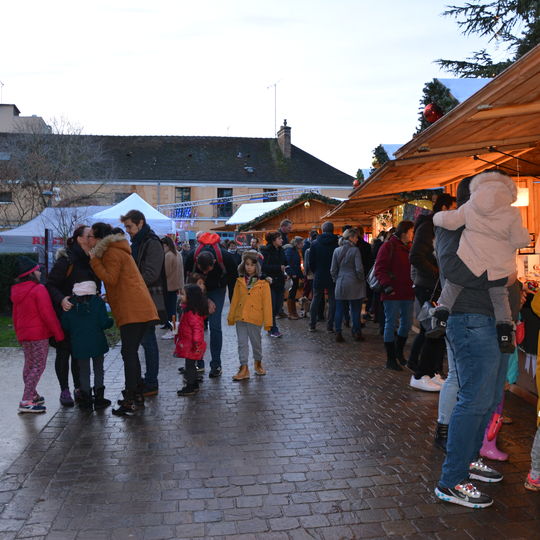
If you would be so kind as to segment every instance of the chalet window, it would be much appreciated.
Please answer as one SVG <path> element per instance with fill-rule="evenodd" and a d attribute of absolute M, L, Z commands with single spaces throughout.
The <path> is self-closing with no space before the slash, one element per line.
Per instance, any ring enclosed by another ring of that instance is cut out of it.
<path fill-rule="evenodd" d="M 217 217 L 228 217 L 232 216 L 233 212 L 233 205 L 232 200 L 221 201 L 220 199 L 233 197 L 233 188 L 218 188 L 217 191 L 218 202 L 217 209 Z"/>
<path fill-rule="evenodd" d="M 175 190 L 175 201 L 176 203 L 187 202 L 191 201 L 191 188 L 189 187 L 176 187 Z"/>
<path fill-rule="evenodd" d="M 10 191 L 4 191 L 0 192 L 0 203 L 9 203 L 13 202 L 12 197 L 12 192 Z"/>
<path fill-rule="evenodd" d="M 278 193 L 276 189 L 263 189 L 264 196 L 263 197 L 264 202 L 268 202 L 277 201 L 277 199 Z"/>
<path fill-rule="evenodd" d="M 114 204 L 120 203 L 121 202 L 132 194 L 131 192 L 117 192 L 115 193 L 114 194 Z"/>

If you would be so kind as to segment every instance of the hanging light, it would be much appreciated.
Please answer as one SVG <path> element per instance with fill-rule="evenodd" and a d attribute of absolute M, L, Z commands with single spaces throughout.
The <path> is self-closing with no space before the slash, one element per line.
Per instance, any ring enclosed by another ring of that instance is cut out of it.
<path fill-rule="evenodd" d="M 512 206 L 517 207 L 525 207 L 529 206 L 529 188 L 525 187 L 518 187 L 517 190 L 517 198 L 516 202 L 513 203 Z"/>

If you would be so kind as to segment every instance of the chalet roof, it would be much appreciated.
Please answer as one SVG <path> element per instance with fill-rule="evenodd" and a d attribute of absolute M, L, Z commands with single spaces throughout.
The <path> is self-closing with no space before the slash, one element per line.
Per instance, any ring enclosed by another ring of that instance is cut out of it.
<path fill-rule="evenodd" d="M 515 62 L 503 72 L 428 128 L 397 150 L 396 159 L 389 161 L 376 171 L 351 194 L 350 199 L 329 214 L 338 216 L 352 212 L 358 204 L 366 211 L 366 200 L 378 201 L 401 192 L 426 189 L 448 185 L 497 165 L 510 174 L 525 176 L 540 175 L 540 44 Z M 525 159 L 516 165 L 516 156 Z"/>
<path fill-rule="evenodd" d="M 112 163 L 114 180 L 193 182 L 215 182 L 252 184 L 321 185 L 350 186 L 355 179 L 292 144 L 290 160 L 284 158 L 275 139 L 270 138 L 170 136 L 112 136 L 80 135 L 101 141 L 104 150 Z M 2 140 L 10 134 L 0 134 L 0 149 Z M 96 175 L 105 175 L 103 170 Z"/>

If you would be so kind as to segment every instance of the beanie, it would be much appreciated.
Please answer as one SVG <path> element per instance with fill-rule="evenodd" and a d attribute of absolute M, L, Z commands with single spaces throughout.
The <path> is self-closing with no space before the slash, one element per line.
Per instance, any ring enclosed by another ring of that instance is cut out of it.
<path fill-rule="evenodd" d="M 36 261 L 26 256 L 19 256 L 17 259 L 17 279 L 23 278 L 31 273 L 40 269 L 39 264 L 36 263 Z"/>

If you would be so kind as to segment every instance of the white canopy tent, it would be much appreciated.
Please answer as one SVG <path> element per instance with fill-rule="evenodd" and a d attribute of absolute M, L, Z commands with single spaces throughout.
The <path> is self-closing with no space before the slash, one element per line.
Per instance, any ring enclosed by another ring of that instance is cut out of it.
<path fill-rule="evenodd" d="M 246 223 L 264 214 L 290 202 L 289 200 L 281 200 L 279 201 L 272 201 L 260 203 L 247 203 L 240 205 L 233 215 L 226 221 L 226 225 L 238 225 Z"/>
<path fill-rule="evenodd" d="M 13 229 L 0 232 L 0 252 L 20 253 L 36 251 L 45 244 L 45 229 L 52 230 L 53 242 L 57 245 L 64 245 L 64 239 L 70 235 L 75 227 L 81 224 L 91 224 L 93 214 L 106 210 L 109 206 L 88 206 L 84 207 L 47 207 L 38 216 L 26 223 Z"/>
<path fill-rule="evenodd" d="M 144 215 L 147 223 L 154 231 L 158 235 L 165 235 L 174 233 L 174 221 L 158 211 L 137 194 L 135 192 L 119 203 L 95 214 L 91 218 L 91 223 L 102 222 L 107 223 L 113 226 L 121 226 L 120 217 L 133 209 L 141 211 Z"/>

